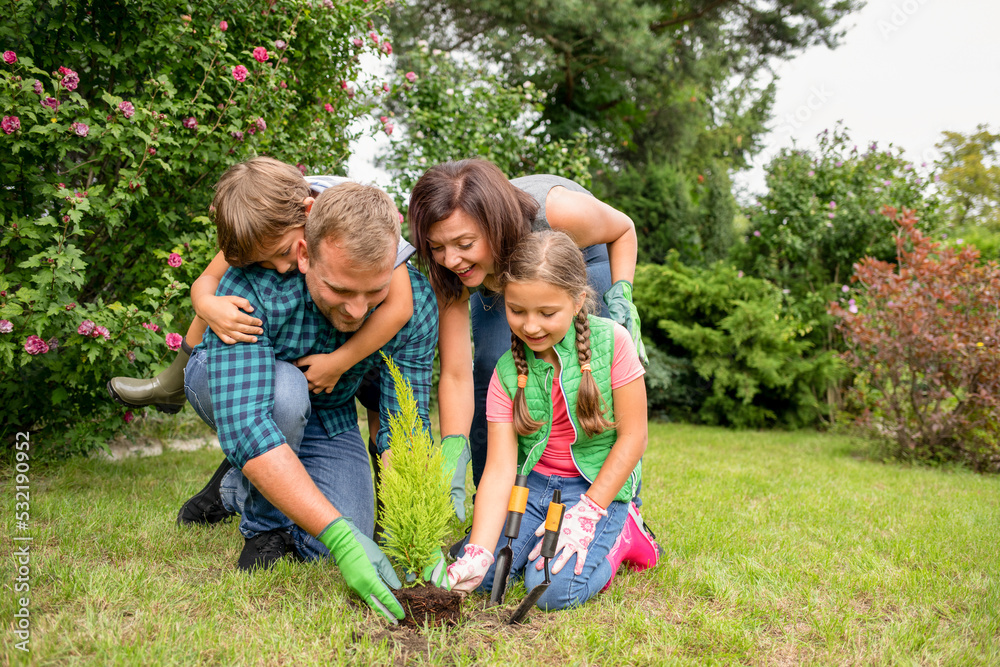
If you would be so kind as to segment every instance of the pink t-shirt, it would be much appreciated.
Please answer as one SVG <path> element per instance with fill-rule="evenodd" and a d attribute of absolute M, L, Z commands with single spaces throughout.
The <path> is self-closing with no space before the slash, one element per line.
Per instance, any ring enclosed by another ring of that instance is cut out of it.
<path fill-rule="evenodd" d="M 575 477 L 581 475 L 571 457 L 570 446 L 574 442 L 575 432 L 568 415 L 566 400 L 558 381 L 552 384 L 553 421 L 548 442 L 542 455 L 534 470 L 544 475 L 568 477 Z M 623 386 L 642 376 L 644 371 L 631 338 L 626 329 L 618 324 L 614 324 L 614 352 L 611 371 L 611 385 L 613 389 Z M 513 419 L 513 400 L 506 395 L 495 370 L 487 394 L 486 412 L 488 421 L 500 423 L 511 423 Z"/>

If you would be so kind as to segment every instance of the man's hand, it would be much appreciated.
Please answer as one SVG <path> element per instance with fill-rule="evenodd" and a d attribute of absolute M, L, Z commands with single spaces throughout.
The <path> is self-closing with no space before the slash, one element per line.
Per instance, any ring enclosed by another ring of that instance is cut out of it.
<path fill-rule="evenodd" d="M 468 593 L 476 589 L 482 582 L 494 560 L 493 554 L 481 546 L 470 543 L 465 546 L 465 552 L 462 557 L 447 568 L 448 579 L 452 590 L 464 593 Z"/>
<path fill-rule="evenodd" d="M 460 521 L 466 521 L 465 506 L 466 493 L 465 486 L 467 466 L 471 458 L 471 452 L 468 438 L 464 435 L 450 435 L 442 438 L 441 445 L 444 458 L 444 473 L 451 476 L 451 499 L 455 513 Z"/>
<path fill-rule="evenodd" d="M 388 587 L 400 588 L 401 584 L 387 558 L 372 540 L 360 533 L 349 518 L 343 516 L 330 523 L 317 538 L 330 550 L 348 585 L 370 607 L 394 624 L 404 617 L 404 611 Z"/>
<path fill-rule="evenodd" d="M 625 280 L 619 280 L 603 295 L 603 299 L 607 305 L 611 319 L 624 326 L 631 336 L 640 360 L 643 365 L 648 367 L 649 363 L 641 336 L 640 327 L 640 319 L 632 298 L 632 284 Z"/>
<path fill-rule="evenodd" d="M 305 368 L 304 373 L 308 383 L 309 391 L 315 394 L 326 393 L 331 393 L 347 368 L 342 368 L 338 361 L 337 352 L 332 353 L 308 355 L 293 362 L 298 368 Z"/>
<path fill-rule="evenodd" d="M 224 343 L 232 345 L 238 342 L 253 343 L 257 341 L 256 335 L 263 334 L 262 321 L 248 314 L 254 310 L 249 301 L 241 297 L 230 295 L 223 296 L 206 296 L 201 299 L 198 314 Z"/>

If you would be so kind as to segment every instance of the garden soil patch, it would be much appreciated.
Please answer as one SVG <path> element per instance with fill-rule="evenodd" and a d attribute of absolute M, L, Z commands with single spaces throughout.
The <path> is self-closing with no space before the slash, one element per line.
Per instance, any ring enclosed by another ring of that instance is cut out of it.
<path fill-rule="evenodd" d="M 404 627 L 422 628 L 425 624 L 438 626 L 455 625 L 461 620 L 461 610 L 460 606 L 462 597 L 459 593 L 446 590 L 433 585 L 418 585 L 410 588 L 399 589 L 393 592 L 402 606 L 406 614 L 401 623 Z"/>

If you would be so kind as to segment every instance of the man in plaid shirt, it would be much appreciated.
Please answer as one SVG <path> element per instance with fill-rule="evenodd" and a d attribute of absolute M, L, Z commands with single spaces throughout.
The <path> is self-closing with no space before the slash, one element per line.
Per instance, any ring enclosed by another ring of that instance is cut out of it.
<path fill-rule="evenodd" d="M 240 559 L 241 568 L 267 567 L 287 553 L 303 559 L 334 557 L 349 586 L 387 619 L 402 618 L 402 610 L 386 585 L 400 586 L 386 558 L 371 539 L 374 521 L 374 498 L 367 448 L 359 433 L 354 396 L 366 372 L 382 360 L 375 354 L 345 373 L 330 393 L 310 394 L 303 372 L 291 362 L 308 355 L 329 353 L 343 344 L 387 294 L 400 237 L 398 214 L 389 196 L 377 188 L 348 183 L 326 189 L 315 201 L 305 227 L 305 238 L 296 245 L 299 272 L 280 273 L 255 265 L 227 270 L 217 292 L 248 299 L 263 331 L 255 343 L 225 344 L 209 330 L 187 365 L 185 382 L 189 400 L 202 418 L 217 430 L 226 460 L 206 487 L 183 506 L 178 522 L 214 523 L 238 513 L 246 545 Z M 408 265 L 413 297 L 413 316 L 383 348 L 411 383 L 424 424 L 429 428 L 428 409 L 432 365 L 438 330 L 437 303 L 426 277 Z M 389 413 L 399 408 L 389 373 L 380 373 L 380 427 L 376 440 L 380 452 L 387 447 Z"/>

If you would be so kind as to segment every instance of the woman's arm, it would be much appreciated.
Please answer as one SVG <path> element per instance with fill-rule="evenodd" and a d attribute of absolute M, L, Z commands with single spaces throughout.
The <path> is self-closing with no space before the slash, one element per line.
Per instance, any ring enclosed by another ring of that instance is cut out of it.
<path fill-rule="evenodd" d="M 589 497 L 602 507 L 607 508 L 622 488 L 646 450 L 647 442 L 647 413 L 646 392 L 643 378 L 639 377 L 627 384 L 612 390 L 615 418 L 617 422 L 617 440 L 587 493 Z"/>
<path fill-rule="evenodd" d="M 256 335 L 262 334 L 261 320 L 248 315 L 254 310 L 247 299 L 235 296 L 214 296 L 219 284 L 229 265 L 220 251 L 191 287 L 191 298 L 196 314 L 207 323 L 221 340 L 229 345 L 238 342 L 256 343 Z"/>
<path fill-rule="evenodd" d="M 546 199 L 546 217 L 551 227 L 568 233 L 580 248 L 603 243 L 608 245 L 612 283 L 623 279 L 633 283 L 637 254 L 637 237 L 634 225 L 630 217 L 586 193 L 573 191 L 557 186 L 550 190 Z"/>
<path fill-rule="evenodd" d="M 441 374 L 439 384 L 439 424 L 442 437 L 453 435 L 469 436 L 474 412 L 474 394 L 472 368 L 472 345 L 470 329 L 469 294 L 465 288 L 458 300 L 445 304 L 439 298 L 439 349 Z"/>

